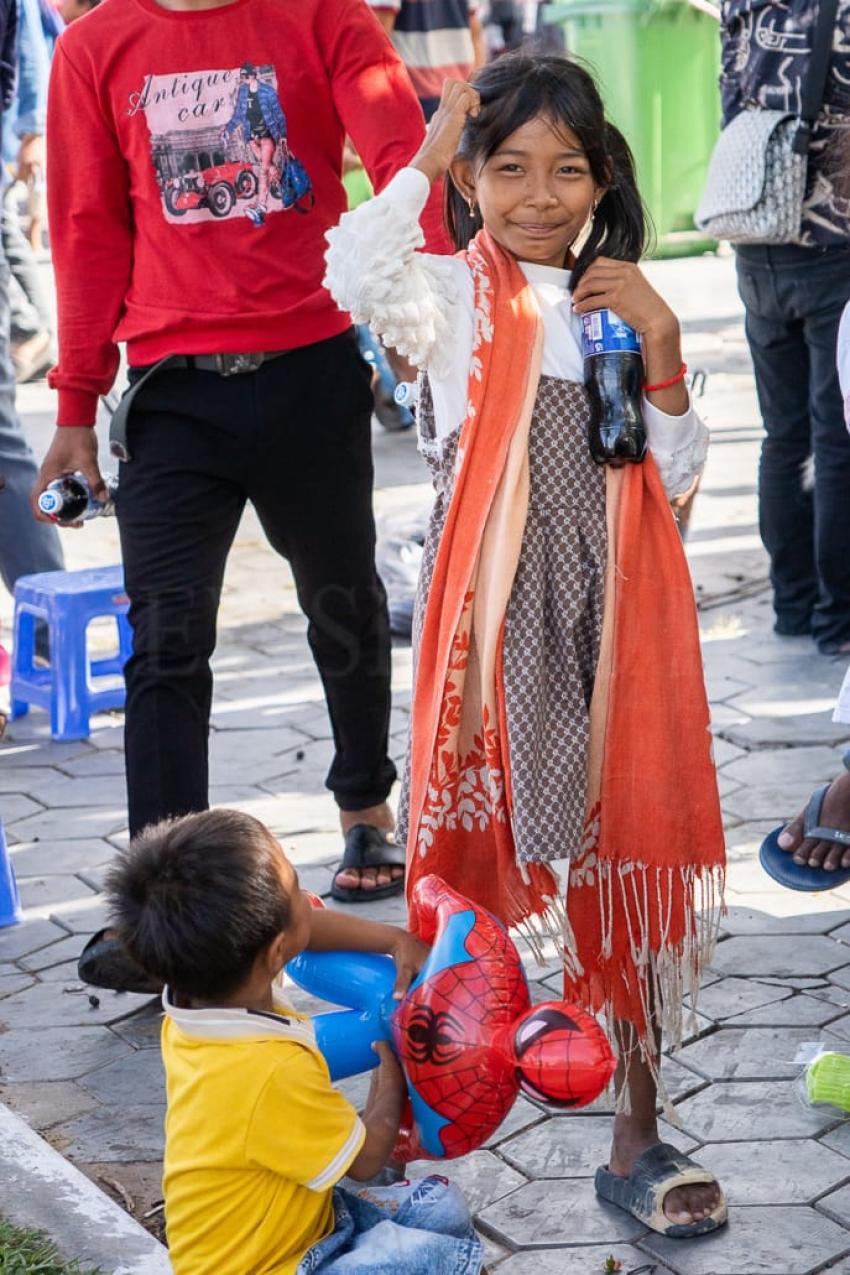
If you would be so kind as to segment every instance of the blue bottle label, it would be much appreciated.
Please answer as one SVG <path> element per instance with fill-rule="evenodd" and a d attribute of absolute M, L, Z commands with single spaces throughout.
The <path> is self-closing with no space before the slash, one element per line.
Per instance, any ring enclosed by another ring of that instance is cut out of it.
<path fill-rule="evenodd" d="M 597 354 L 625 352 L 641 354 L 640 338 L 637 332 L 623 321 L 614 311 L 603 309 L 582 316 L 582 350 L 584 359 Z"/>

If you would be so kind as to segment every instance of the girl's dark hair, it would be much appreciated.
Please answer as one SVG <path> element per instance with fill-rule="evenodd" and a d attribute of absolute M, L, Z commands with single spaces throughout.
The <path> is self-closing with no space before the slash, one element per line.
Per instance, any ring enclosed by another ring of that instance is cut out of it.
<path fill-rule="evenodd" d="M 598 205 L 591 231 L 575 263 L 570 285 L 574 287 L 598 254 L 625 261 L 638 261 L 647 247 L 647 217 L 637 188 L 633 157 L 624 136 L 605 118 L 604 106 L 592 75 L 576 61 L 558 56 L 534 56 L 509 53 L 478 72 L 470 80 L 481 96 L 481 108 L 477 117 L 468 119 L 457 155 L 473 163 L 487 161 L 511 134 L 533 119 L 541 116 L 570 129 L 582 144 L 594 181 L 608 189 Z M 466 202 L 450 178 L 446 179 L 445 213 L 448 230 L 458 249 L 464 249 L 482 225 L 479 213 L 472 216 Z"/>
<path fill-rule="evenodd" d="M 127 949 L 144 970 L 186 996 L 211 1001 L 230 995 L 249 975 L 257 954 L 290 925 L 290 899 L 281 882 L 279 868 L 283 851 L 262 823 L 239 811 L 221 809 L 195 814 L 149 826 L 133 840 L 107 874 L 106 891 L 114 924 Z"/>

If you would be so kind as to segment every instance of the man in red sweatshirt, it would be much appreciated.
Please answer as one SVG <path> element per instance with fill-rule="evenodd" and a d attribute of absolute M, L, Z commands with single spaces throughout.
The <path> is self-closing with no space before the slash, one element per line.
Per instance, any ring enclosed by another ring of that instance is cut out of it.
<path fill-rule="evenodd" d="M 392 842 L 387 798 L 396 773 L 387 751 L 390 702 L 390 646 L 385 594 L 374 569 L 370 372 L 359 355 L 350 323 L 322 287 L 324 235 L 346 209 L 341 173 L 344 136 L 350 134 L 378 190 L 415 153 L 424 131 L 423 115 L 400 61 L 364 0 L 107 0 L 60 37 L 54 58 L 48 113 L 50 228 L 57 283 L 60 358 L 50 382 L 58 392 L 58 426 L 33 496 L 63 472 L 81 470 L 96 493 L 102 486 L 92 428 L 98 396 L 110 389 L 119 363 L 117 341 L 127 341 L 131 387 L 113 421 L 113 450 L 123 455 L 117 509 L 135 649 L 126 669 L 126 756 L 130 833 L 160 818 L 207 808 L 207 750 L 217 609 L 225 564 L 246 500 L 253 502 L 270 543 L 291 565 L 332 721 L 336 753 L 327 781 L 340 809 L 346 852 L 341 893 L 369 899 L 401 887 L 403 854 Z M 444 247 L 437 205 L 422 218 L 430 248 Z"/>

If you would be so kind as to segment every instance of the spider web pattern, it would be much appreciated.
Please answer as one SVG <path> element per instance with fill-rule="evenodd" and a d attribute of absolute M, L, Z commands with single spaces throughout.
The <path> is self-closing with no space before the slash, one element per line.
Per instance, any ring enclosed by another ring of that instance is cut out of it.
<path fill-rule="evenodd" d="M 415 990 L 396 1020 L 398 1050 L 408 1078 L 426 1104 L 450 1123 L 439 1134 L 447 1157 L 455 1157 L 475 1148 L 500 1125 L 517 1095 L 516 1063 L 506 1048 L 505 1029 L 527 1010 L 530 1002 L 526 979 L 517 952 L 507 933 L 488 914 L 479 914 L 463 946 L 472 960 L 445 968 Z M 443 1040 L 454 1034 L 459 1052 L 444 1049 L 422 1058 L 422 1014 L 440 1015 L 440 1033 Z"/>

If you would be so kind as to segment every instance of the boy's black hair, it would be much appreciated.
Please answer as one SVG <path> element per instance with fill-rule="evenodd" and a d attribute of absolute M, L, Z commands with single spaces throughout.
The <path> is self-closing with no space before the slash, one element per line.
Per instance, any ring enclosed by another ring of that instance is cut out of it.
<path fill-rule="evenodd" d="M 248 977 L 257 954 L 290 925 L 290 899 L 280 879 L 281 849 L 267 829 L 255 818 L 234 810 L 214 810 L 152 825 L 139 834 L 107 874 L 106 891 L 117 932 L 130 953 L 145 970 L 185 996 L 212 1002 L 229 995 Z"/>
<path fill-rule="evenodd" d="M 608 188 L 597 209 L 590 234 L 580 252 L 573 269 L 570 286 L 574 288 L 597 255 L 633 262 L 640 259 L 647 245 L 647 218 L 637 187 L 632 153 L 623 135 L 606 119 L 603 103 L 592 75 L 576 61 L 564 57 L 507 54 L 474 74 L 470 80 L 482 98 L 479 116 L 467 120 L 457 155 L 472 162 L 487 160 L 515 130 L 541 116 L 570 129 L 580 141 L 596 183 Z M 480 214 L 471 214 L 466 202 L 449 177 L 445 184 L 445 213 L 448 230 L 458 249 L 464 249 L 482 226 Z"/>

